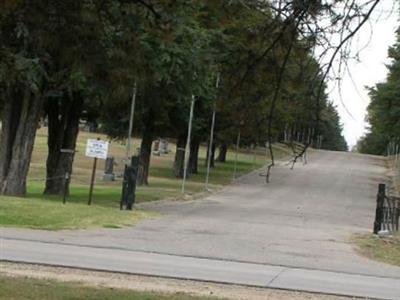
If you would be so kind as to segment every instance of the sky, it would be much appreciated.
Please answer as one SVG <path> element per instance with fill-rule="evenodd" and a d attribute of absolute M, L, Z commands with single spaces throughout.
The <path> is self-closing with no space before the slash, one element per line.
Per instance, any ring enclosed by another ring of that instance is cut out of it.
<path fill-rule="evenodd" d="M 341 93 L 339 93 L 338 84 L 332 81 L 328 83 L 329 97 L 337 106 L 344 128 L 343 132 L 350 149 L 365 132 L 368 125 L 365 121 L 366 111 L 369 102 L 369 98 L 367 90 L 364 86 L 373 86 L 379 82 L 385 81 L 388 69 L 384 66 L 390 62 L 387 56 L 388 48 L 395 43 L 395 32 L 399 24 L 397 7 L 393 7 L 395 0 L 382 0 L 372 15 L 371 22 L 361 29 L 353 42 L 354 49 L 363 49 L 360 54 L 358 63 L 354 60 L 349 62 L 349 71 L 352 75 L 346 74 L 343 75 L 341 81 Z M 364 50 L 364 45 L 368 45 Z"/>

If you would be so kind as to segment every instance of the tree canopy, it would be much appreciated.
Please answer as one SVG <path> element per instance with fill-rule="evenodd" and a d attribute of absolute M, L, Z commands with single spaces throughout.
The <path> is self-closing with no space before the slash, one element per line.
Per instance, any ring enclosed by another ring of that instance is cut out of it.
<path fill-rule="evenodd" d="M 386 81 L 369 88 L 369 94 L 371 101 L 368 107 L 368 111 L 367 120 L 370 124 L 369 131 L 358 143 L 358 150 L 363 153 L 382 155 L 386 154 L 387 147 L 390 142 L 398 143 L 400 135 L 400 32 L 398 29 L 396 42 L 388 51 L 388 55 L 392 60 L 388 67 L 388 73 Z"/>
<path fill-rule="evenodd" d="M 187 124 L 191 101 L 195 98 L 195 113 L 190 161 L 196 166 L 198 147 L 201 142 L 209 142 L 209 131 L 212 114 L 216 112 L 216 129 L 212 157 L 217 145 L 226 152 L 241 132 L 241 145 L 265 145 L 265 141 L 303 142 L 305 146 L 316 145 L 316 137 L 324 137 L 318 146 L 332 150 L 347 150 L 338 114 L 325 92 L 325 81 L 332 62 L 327 69 L 313 51 L 327 38 L 320 23 L 327 16 L 331 32 L 341 33 L 344 38 L 341 44 L 336 46 L 328 44 L 329 49 L 339 49 L 348 37 L 357 32 L 350 20 L 366 20 L 372 5 L 356 5 L 343 8 L 335 1 L 328 4 L 317 1 L 288 1 L 287 5 L 282 5 L 282 1 L 221 1 L 179 0 L 133 1 L 117 0 L 50 1 L 46 0 L 28 1 L 4 1 L 0 10 L 0 107 L 2 123 L 2 145 L 0 149 L 0 193 L 25 194 L 25 179 L 16 184 L 16 178 L 26 178 L 37 124 L 40 118 L 47 118 L 49 126 L 46 193 L 64 193 L 63 175 L 72 172 L 73 158 L 60 149 L 75 149 L 80 120 L 85 119 L 114 139 L 126 139 L 131 98 L 137 95 L 134 133 L 142 138 L 139 156 L 139 183 L 147 183 L 152 141 L 159 136 L 176 139 L 179 150 L 187 138 Z M 175 174 L 181 177 L 184 155 L 176 155 Z"/>

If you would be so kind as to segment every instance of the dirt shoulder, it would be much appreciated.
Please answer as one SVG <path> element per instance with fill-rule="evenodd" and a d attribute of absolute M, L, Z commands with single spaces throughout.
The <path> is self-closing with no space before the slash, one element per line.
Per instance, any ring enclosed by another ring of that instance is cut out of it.
<path fill-rule="evenodd" d="M 62 282 L 77 282 L 86 286 L 133 290 L 143 292 L 178 293 L 183 293 L 194 296 L 212 296 L 220 298 L 239 300 L 249 299 L 254 300 L 276 300 L 280 299 L 293 300 L 345 300 L 350 298 L 290 291 L 257 288 L 234 285 L 217 284 L 213 283 L 171 279 L 155 277 L 131 275 L 116 273 L 101 272 L 67 268 L 45 266 L 4 262 L 0 262 L 0 276 L 15 277 L 25 277 L 39 279 L 50 279 Z"/>

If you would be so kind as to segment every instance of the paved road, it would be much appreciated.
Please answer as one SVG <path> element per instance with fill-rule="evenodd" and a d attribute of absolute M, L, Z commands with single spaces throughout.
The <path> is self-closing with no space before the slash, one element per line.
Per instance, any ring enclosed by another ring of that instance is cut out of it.
<path fill-rule="evenodd" d="M 350 241 L 353 234 L 369 232 L 372 226 L 374 215 L 377 184 L 384 179 L 385 171 L 383 160 L 377 157 L 347 153 L 316 151 L 310 155 L 309 165 L 303 166 L 298 164 L 292 172 L 287 166 L 281 165 L 273 169 L 272 182 L 267 186 L 258 174 L 253 174 L 242 179 L 239 184 L 230 187 L 203 200 L 150 204 L 145 207 L 162 212 L 163 217 L 146 221 L 132 228 L 116 230 L 106 229 L 99 230 L 50 232 L 8 229 L 1 229 L 1 236 L 5 238 L 107 248 L 182 256 L 271 265 L 346 273 L 400 278 L 400 268 L 390 266 L 368 260 L 356 254 Z"/>
<path fill-rule="evenodd" d="M 8 259 L 61 266 L 84 268 L 95 270 L 124 272 L 135 274 L 158 276 L 223 283 L 246 285 L 261 287 L 290 289 L 341 295 L 347 295 L 380 299 L 398 300 L 400 295 L 400 279 L 385 277 L 378 277 L 313 270 L 307 270 L 296 268 L 205 259 L 143 252 L 71 245 L 51 244 L 40 242 L 13 240 L 2 240 L 2 250 L 0 254 L 0 259 Z"/>

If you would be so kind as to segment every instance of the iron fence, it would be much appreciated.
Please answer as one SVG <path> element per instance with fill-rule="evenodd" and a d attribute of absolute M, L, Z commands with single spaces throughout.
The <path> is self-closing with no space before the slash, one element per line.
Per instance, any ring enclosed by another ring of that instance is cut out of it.
<path fill-rule="evenodd" d="M 400 206 L 400 197 L 386 195 L 386 184 L 379 184 L 377 198 L 377 202 L 375 218 L 374 227 L 374 233 L 376 234 L 380 231 L 386 231 L 393 232 L 399 230 Z"/>

